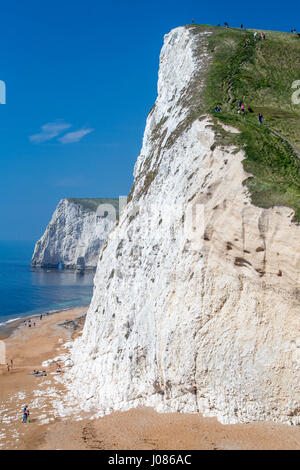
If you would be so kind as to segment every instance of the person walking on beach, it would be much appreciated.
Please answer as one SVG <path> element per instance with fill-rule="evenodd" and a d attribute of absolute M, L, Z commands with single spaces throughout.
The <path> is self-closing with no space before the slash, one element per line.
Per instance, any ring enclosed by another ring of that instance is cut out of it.
<path fill-rule="evenodd" d="M 23 410 L 23 414 L 22 423 L 26 423 L 28 418 L 29 410 L 28 412 L 28 408 L 26 405 Z"/>
<path fill-rule="evenodd" d="M 13 369 L 13 360 L 11 359 L 10 363 L 11 361 L 11 369 Z"/>
<path fill-rule="evenodd" d="M 7 366 L 7 371 L 10 372 L 10 367 L 8 363 L 6 364 Z"/>

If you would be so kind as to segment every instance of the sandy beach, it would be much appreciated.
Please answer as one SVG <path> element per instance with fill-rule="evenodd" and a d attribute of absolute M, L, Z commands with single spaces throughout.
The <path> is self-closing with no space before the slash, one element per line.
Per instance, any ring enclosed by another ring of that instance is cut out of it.
<path fill-rule="evenodd" d="M 213 418 L 205 418 L 197 414 L 183 414 L 177 413 L 159 414 L 150 409 L 136 409 L 125 412 L 117 412 L 103 418 L 92 419 L 86 414 L 72 408 L 72 403 L 61 406 L 66 392 L 63 386 L 55 380 L 57 367 L 55 363 L 46 368 L 42 366 L 42 362 L 66 353 L 64 344 L 80 334 L 87 308 L 81 307 L 45 316 L 43 320 L 35 319 L 36 327 L 26 328 L 21 320 L 0 331 L 6 345 L 6 358 L 8 363 L 13 359 L 13 369 L 8 372 L 5 365 L 0 365 L 0 449 L 42 449 L 113 449 L 204 449 L 208 450 L 251 449 L 300 449 L 300 427 L 271 423 L 257 423 L 230 425 L 223 425 Z M 22 410 L 25 405 L 29 405 L 31 423 L 21 424 Z M 47 369 L 47 377 L 36 377 L 29 374 L 34 370 Z M 74 320 L 76 327 L 71 324 Z"/>

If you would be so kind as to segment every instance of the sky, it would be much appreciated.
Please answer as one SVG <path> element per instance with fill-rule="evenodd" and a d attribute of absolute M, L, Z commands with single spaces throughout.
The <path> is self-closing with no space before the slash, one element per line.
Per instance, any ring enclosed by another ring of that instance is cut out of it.
<path fill-rule="evenodd" d="M 299 0 L 251 2 L 214 0 L 213 2 L 164 0 L 141 1 L 57 0 L 11 0 L 1 4 L 1 19 L 0 80 L 6 84 L 6 104 L 0 104 L 0 240 L 37 240 L 42 234 L 59 200 L 66 197 L 115 197 L 128 194 L 133 182 L 133 167 L 140 150 L 146 118 L 156 98 L 159 55 L 163 42 L 163 36 L 175 27 L 190 23 L 192 19 L 201 24 L 222 24 L 226 21 L 232 26 L 239 27 L 241 23 L 250 28 L 289 31 L 293 26 L 300 32 L 300 4 Z"/>

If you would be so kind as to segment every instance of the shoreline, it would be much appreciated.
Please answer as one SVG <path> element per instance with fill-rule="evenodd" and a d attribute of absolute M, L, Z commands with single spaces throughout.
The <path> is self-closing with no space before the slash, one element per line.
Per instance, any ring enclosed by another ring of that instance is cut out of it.
<path fill-rule="evenodd" d="M 5 350 L 4 363 L 0 365 L 0 449 L 17 449 L 24 448 L 25 442 L 39 429 L 43 429 L 50 424 L 60 422 L 62 410 L 68 409 L 68 403 L 63 403 L 66 391 L 58 376 L 63 374 L 67 367 L 65 360 L 68 356 L 68 350 L 65 345 L 80 335 L 84 324 L 87 307 L 78 307 L 61 311 L 44 316 L 42 320 L 36 318 L 36 327 L 24 327 L 24 319 L 13 322 L 6 328 Z M 29 406 L 31 421 L 25 426 L 21 421 L 23 406 Z M 44 375 L 34 376 L 33 371 L 41 371 L 46 370 Z M 34 447 L 36 439 L 32 438 L 29 448 Z"/>
<path fill-rule="evenodd" d="M 24 314 L 24 316 L 17 317 L 16 319 L 8 320 L 0 323 L 0 340 L 5 340 L 9 338 L 13 334 L 15 330 L 18 330 L 20 326 L 24 325 L 24 322 L 34 318 L 39 319 L 40 315 L 43 315 L 43 318 L 47 318 L 53 315 L 71 311 L 77 308 L 84 308 L 88 309 L 90 306 L 82 305 L 75 305 L 77 306 L 55 310 L 45 311 L 41 313 L 33 313 L 32 315 Z"/>

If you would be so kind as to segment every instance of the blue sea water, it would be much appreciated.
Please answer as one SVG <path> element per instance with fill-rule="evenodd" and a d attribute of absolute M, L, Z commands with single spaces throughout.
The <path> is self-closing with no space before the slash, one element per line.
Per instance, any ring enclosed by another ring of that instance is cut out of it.
<path fill-rule="evenodd" d="M 57 270 L 39 270 L 31 269 L 30 262 L 34 247 L 34 243 L 28 242 L 4 242 L 0 241 L 0 324 L 9 321 L 26 316 L 55 311 L 80 306 L 88 305 L 91 299 L 93 284 L 94 272 L 89 272 L 81 274 L 65 270 L 61 271 Z"/>

